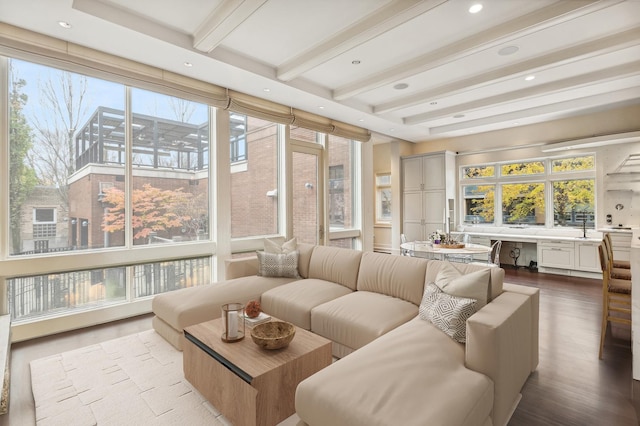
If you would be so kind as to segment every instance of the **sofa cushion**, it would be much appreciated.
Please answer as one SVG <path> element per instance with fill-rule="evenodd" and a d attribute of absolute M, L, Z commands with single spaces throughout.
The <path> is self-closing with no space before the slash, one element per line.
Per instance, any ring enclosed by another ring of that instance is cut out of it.
<path fill-rule="evenodd" d="M 356 250 L 326 246 L 316 246 L 313 250 L 309 264 L 309 273 L 308 278 L 315 278 L 340 284 L 347 287 L 352 290 L 356 290 L 357 279 L 362 252 Z"/>
<path fill-rule="evenodd" d="M 259 264 L 258 275 L 268 277 L 280 277 L 299 278 L 300 276 L 298 272 L 298 262 L 299 252 L 295 250 L 291 252 L 278 254 L 258 251 L 257 254 Z"/>
<path fill-rule="evenodd" d="M 344 358 L 336 362 L 301 382 L 296 390 L 295 405 L 296 411 L 301 420 L 311 425 L 354 426 L 387 425 L 459 425 L 468 426 L 485 424 L 491 413 L 493 402 L 493 382 L 484 375 L 464 367 L 465 351 L 464 346 L 455 342 L 432 325 L 416 317 Z"/>
<path fill-rule="evenodd" d="M 235 302 L 245 303 L 251 300 L 257 300 L 265 291 L 293 281 L 293 278 L 280 278 L 250 276 L 225 281 L 218 283 L 203 286 L 186 288 L 157 295 L 152 300 L 152 311 L 165 322 L 177 330 L 182 331 L 185 327 L 217 318 L 221 316 L 221 306 L 226 303 Z"/>
<path fill-rule="evenodd" d="M 424 296 L 419 309 L 419 314 L 420 318 L 433 324 L 454 340 L 460 343 L 466 343 L 466 320 L 478 310 L 478 302 L 476 299 L 457 297 L 443 292 L 436 284 L 430 283 L 425 290 Z"/>
<path fill-rule="evenodd" d="M 440 269 L 436 278 L 435 283 L 441 290 L 450 295 L 459 297 L 475 299 L 478 302 L 475 308 L 479 309 L 487 303 L 489 295 L 488 290 L 489 290 L 490 268 L 486 268 L 478 271 L 463 274 L 449 262 L 445 262 Z"/>
<path fill-rule="evenodd" d="M 295 251 L 297 248 L 297 240 L 298 239 L 294 238 L 288 241 L 283 242 L 275 239 L 268 239 L 268 238 L 264 240 L 264 252 L 268 253 L 281 254 L 289 253 Z"/>
<path fill-rule="evenodd" d="M 401 299 L 377 293 L 362 291 L 352 293 L 315 307 L 311 312 L 311 330 L 315 333 L 352 349 L 358 349 L 382 335 L 413 318 L 417 315 L 418 307 L 414 304 Z"/>
<path fill-rule="evenodd" d="M 451 265 L 463 274 L 467 274 L 484 269 L 490 270 L 490 279 L 489 283 L 490 289 L 490 293 L 488 299 L 489 302 L 494 299 L 502 293 L 503 289 L 503 284 L 505 272 L 504 269 L 497 267 L 490 267 L 482 265 L 476 265 L 464 263 L 448 263 Z M 425 283 L 435 282 L 440 269 L 444 267 L 447 262 L 435 260 L 428 260 Z"/>
<path fill-rule="evenodd" d="M 318 305 L 345 295 L 351 293 L 351 290 L 341 285 L 322 280 L 314 279 L 305 279 L 277 287 L 266 292 L 262 295 L 261 302 L 262 309 L 267 313 L 279 319 L 290 322 L 298 326 L 307 330 L 311 329 L 311 310 Z"/>
<path fill-rule="evenodd" d="M 391 256 L 387 254 L 368 252 L 362 254 L 358 279 L 357 289 L 361 291 L 369 291 L 399 298 L 419 305 L 424 291 L 425 277 L 427 262 L 423 259 L 404 256 Z"/>

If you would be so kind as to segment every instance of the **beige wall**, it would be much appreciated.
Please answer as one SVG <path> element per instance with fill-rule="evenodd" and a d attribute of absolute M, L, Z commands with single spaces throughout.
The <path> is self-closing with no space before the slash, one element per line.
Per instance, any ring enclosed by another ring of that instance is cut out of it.
<path fill-rule="evenodd" d="M 488 162 L 518 160 L 529 158 L 540 158 L 591 152 L 596 154 L 597 179 L 596 200 L 597 205 L 596 214 L 597 226 L 604 226 L 605 214 L 613 214 L 613 224 L 640 225 L 640 182 L 634 184 L 638 186 L 635 193 L 610 190 L 619 186 L 626 188 L 627 183 L 619 184 L 620 179 L 613 179 L 605 175 L 614 171 L 629 154 L 640 154 L 640 142 L 622 144 L 586 149 L 547 153 L 542 152 L 541 146 L 553 142 L 640 130 L 640 105 L 635 105 L 608 111 L 532 125 L 515 127 L 510 129 L 412 144 L 401 142 L 400 156 L 412 155 L 447 150 L 460 153 L 456 159 L 456 168 L 462 165 Z M 391 170 L 390 165 L 394 159 L 391 153 L 391 143 L 374 145 L 374 173 Z M 376 246 L 391 246 L 392 238 L 396 231 L 389 228 L 382 230 L 376 228 Z M 618 211 L 613 208 L 618 202 L 626 207 Z M 392 193 L 393 200 L 401 200 L 401 194 Z M 401 176 L 392 176 L 393 179 L 401 179 Z"/>

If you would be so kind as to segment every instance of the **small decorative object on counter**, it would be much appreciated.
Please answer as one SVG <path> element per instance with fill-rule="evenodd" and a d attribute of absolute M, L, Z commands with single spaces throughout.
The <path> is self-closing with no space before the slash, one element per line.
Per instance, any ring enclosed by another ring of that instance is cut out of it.
<path fill-rule="evenodd" d="M 248 318 L 255 318 L 259 316 L 262 311 L 260 302 L 256 300 L 253 300 L 248 302 L 245 308 L 245 313 Z"/>
<path fill-rule="evenodd" d="M 245 337 L 245 321 L 243 320 L 244 314 L 244 306 L 240 303 L 230 303 L 222 305 L 221 314 L 223 321 L 223 333 L 221 337 L 222 341 L 230 343 L 240 341 Z"/>

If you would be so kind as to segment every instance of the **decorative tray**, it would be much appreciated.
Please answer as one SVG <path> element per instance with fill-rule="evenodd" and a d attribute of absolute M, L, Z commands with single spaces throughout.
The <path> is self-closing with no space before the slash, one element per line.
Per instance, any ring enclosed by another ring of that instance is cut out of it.
<path fill-rule="evenodd" d="M 455 249 L 464 248 L 466 244 L 462 243 L 452 243 L 454 244 L 448 243 L 450 244 L 445 243 L 441 243 L 440 246 L 441 248 L 446 249 Z"/>

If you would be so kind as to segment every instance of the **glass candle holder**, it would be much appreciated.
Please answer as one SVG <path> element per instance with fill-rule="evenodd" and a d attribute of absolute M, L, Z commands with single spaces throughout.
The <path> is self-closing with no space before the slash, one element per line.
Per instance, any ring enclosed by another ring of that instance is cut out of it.
<path fill-rule="evenodd" d="M 223 324 L 223 333 L 221 337 L 222 341 L 227 342 L 234 342 L 241 341 L 245 336 L 244 305 L 240 303 L 230 303 L 222 305 L 221 313 Z"/>

